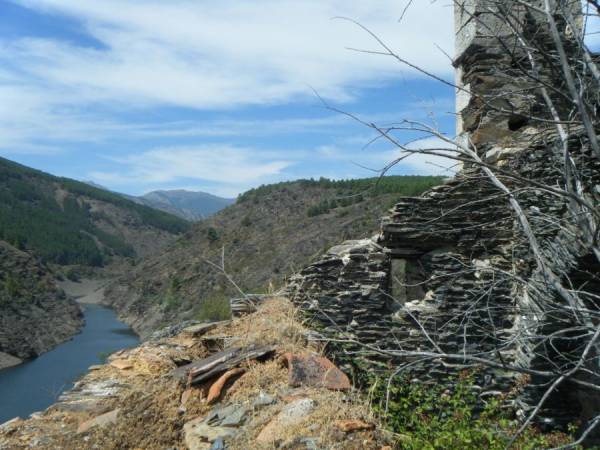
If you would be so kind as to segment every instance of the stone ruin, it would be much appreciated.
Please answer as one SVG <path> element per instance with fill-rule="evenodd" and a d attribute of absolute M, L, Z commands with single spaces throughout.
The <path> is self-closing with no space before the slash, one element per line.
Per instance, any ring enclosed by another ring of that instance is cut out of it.
<path fill-rule="evenodd" d="M 327 338 L 346 341 L 335 356 L 359 377 L 361 373 L 377 371 L 388 374 L 401 364 L 411 364 L 407 372 L 411 378 L 434 383 L 459 370 L 477 365 L 467 361 L 452 361 L 433 358 L 386 355 L 377 349 L 423 352 L 432 351 L 432 340 L 446 353 L 492 354 L 506 365 L 552 372 L 554 362 L 577 345 L 577 340 L 557 339 L 553 346 L 534 337 L 553 332 L 564 318 L 552 316 L 538 306 L 549 298 L 558 296 L 539 270 L 519 224 L 507 200 L 478 167 L 466 163 L 454 178 L 416 198 L 402 198 L 382 221 L 381 233 L 372 239 L 346 242 L 331 249 L 320 259 L 291 278 L 288 288 L 291 298 L 314 319 L 314 323 Z M 531 116 L 551 119 L 536 85 L 519 68 L 528 58 L 516 45 L 510 54 L 502 44 L 514 44 L 512 31 L 496 18 L 497 0 L 464 0 L 455 2 L 458 139 L 475 147 L 482 160 L 500 170 L 509 170 L 526 180 L 552 185 L 561 184 L 564 161 L 560 158 L 558 134 L 547 122 L 530 120 Z M 575 287 L 600 294 L 600 266 L 591 253 L 592 243 L 578 232 L 564 200 L 536 188 L 526 189 L 506 178 L 526 212 L 536 236 L 555 273 L 569 276 Z M 599 395 L 566 382 L 546 402 L 537 419 L 551 429 L 561 429 L 580 418 L 584 423 L 599 412 Z M 600 161 L 592 155 L 582 130 L 572 129 L 568 146 L 582 168 L 582 180 L 595 206 L 599 206 Z M 511 0 L 499 2 L 512 9 L 521 35 L 551 52 L 553 47 L 542 21 Z M 499 368 L 481 368 L 476 378 L 481 397 L 510 391 L 517 380 L 516 372 Z M 548 385 L 533 375 L 514 405 L 523 417 L 538 402 Z M 540 77 L 548 84 L 563 87 L 560 69 L 540 59 Z M 573 45 L 570 28 L 563 23 L 565 46 Z M 558 108 L 569 107 L 558 94 L 550 94 Z M 574 1 L 572 18 L 580 20 L 580 5 Z"/>

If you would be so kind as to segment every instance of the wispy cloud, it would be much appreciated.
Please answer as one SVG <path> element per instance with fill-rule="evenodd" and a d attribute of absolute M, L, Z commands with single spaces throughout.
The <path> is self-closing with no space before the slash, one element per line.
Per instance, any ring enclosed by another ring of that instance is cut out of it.
<path fill-rule="evenodd" d="M 272 154 L 266 154 L 252 149 L 235 147 L 224 145 L 210 145 L 208 146 L 160 148 L 137 154 L 112 159 L 119 164 L 119 169 L 112 172 L 93 171 L 88 176 L 94 180 L 102 183 L 133 184 L 159 184 L 170 183 L 181 179 L 192 180 L 199 182 L 216 182 L 233 186 L 248 185 L 279 174 L 290 165 L 289 161 L 274 159 Z"/>
<path fill-rule="evenodd" d="M 123 2 L 119 0 L 86 1 L 64 0 L 20 0 L 20 4 L 41 11 L 68 15 L 83 22 L 88 33 L 102 44 L 101 48 L 80 47 L 61 41 L 26 39 L 7 47 L 2 53 L 33 77 L 90 94 L 97 98 L 136 104 L 167 104 L 197 108 L 228 108 L 233 106 L 283 102 L 310 92 L 309 85 L 320 91 L 323 96 L 340 100 L 352 98 L 352 89 L 366 83 L 377 83 L 411 74 L 389 58 L 362 55 L 344 49 L 348 47 L 378 49 L 374 40 L 353 24 L 339 20 L 332 20 L 332 16 L 347 16 L 369 26 L 406 58 L 435 72 L 449 74 L 451 69 L 448 61 L 435 49 L 434 44 L 450 47 L 452 40 L 450 10 L 441 3 L 415 2 L 408 18 L 400 25 L 396 20 L 402 8 L 399 2 L 387 0 L 368 5 L 361 0 L 311 0 L 299 2 L 295 0 L 229 0 L 208 3 L 188 0 Z M 427 34 L 422 33 L 425 25 L 429 28 Z"/>
<path fill-rule="evenodd" d="M 346 48 L 377 49 L 377 44 L 367 33 L 348 21 L 331 19 L 335 16 L 347 16 L 369 27 L 404 57 L 441 76 L 452 78 L 452 67 L 435 45 L 439 44 L 449 53 L 453 44 L 451 9 L 443 2 L 415 2 L 401 25 L 397 22 L 405 3 L 394 0 L 367 2 L 360 0 L 225 0 L 217 2 L 190 0 L 136 0 L 9 0 L 36 13 L 51 15 L 58 21 L 67 17 L 87 39 L 79 40 L 29 33 L 24 29 L 20 38 L 0 39 L 0 151 L 4 154 L 54 154 L 68 149 L 94 152 L 98 168 L 84 172 L 96 182 L 133 191 L 152 187 L 210 185 L 213 190 L 232 194 L 257 184 L 311 174 L 335 172 L 333 163 L 346 163 L 345 174 L 352 162 L 371 163 L 374 157 L 359 149 L 368 130 L 357 131 L 349 118 L 317 109 L 311 116 L 306 105 L 318 104 L 313 91 L 348 110 L 365 106 L 365 89 L 380 89 L 402 80 L 418 80 L 420 75 L 398 65 L 390 58 L 354 52 Z M 412 97 L 367 119 L 384 122 L 422 115 L 426 109 L 452 109 L 447 99 L 418 102 Z M 303 110 L 300 114 L 292 110 L 292 105 Z M 251 113 L 258 107 L 265 115 Z"/>

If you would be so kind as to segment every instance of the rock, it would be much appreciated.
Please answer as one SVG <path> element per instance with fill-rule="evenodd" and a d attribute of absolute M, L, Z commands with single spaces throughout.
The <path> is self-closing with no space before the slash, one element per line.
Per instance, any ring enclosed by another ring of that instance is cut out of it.
<path fill-rule="evenodd" d="M 319 450 L 318 442 L 317 438 L 302 437 L 298 437 L 288 442 L 283 444 L 280 448 L 283 450 Z"/>
<path fill-rule="evenodd" d="M 224 442 L 222 438 L 217 438 L 219 439 L 215 440 L 213 444 L 210 448 L 210 450 L 225 450 L 225 446 Z"/>
<path fill-rule="evenodd" d="M 29 446 L 33 448 L 36 448 L 49 445 L 51 441 L 49 437 L 45 436 L 39 436 L 33 438 L 30 443 Z"/>
<path fill-rule="evenodd" d="M 212 426 L 222 425 L 223 426 L 239 426 L 243 421 L 247 412 L 246 407 L 234 404 L 226 407 L 212 410 L 207 416 L 205 422 Z"/>
<path fill-rule="evenodd" d="M 134 367 L 132 362 L 128 360 L 122 359 L 116 359 L 118 360 L 111 361 L 110 364 L 111 366 L 116 368 L 120 370 L 128 370 L 133 368 Z"/>
<path fill-rule="evenodd" d="M 375 428 L 374 424 L 367 423 L 363 421 L 359 420 L 339 420 L 335 422 L 335 426 L 342 431 L 349 433 L 359 431 L 364 431 L 371 430 Z"/>
<path fill-rule="evenodd" d="M 178 340 L 178 344 L 188 349 L 192 348 L 198 344 L 197 340 L 193 338 L 182 338 Z"/>
<path fill-rule="evenodd" d="M 230 321 L 221 321 L 223 322 L 202 323 L 190 326 L 183 329 L 182 332 L 193 337 L 197 337 L 202 335 L 217 328 L 221 325 L 228 323 Z"/>
<path fill-rule="evenodd" d="M 220 439 L 225 439 L 233 436 L 238 432 L 233 428 L 216 426 L 212 426 L 207 423 L 204 418 L 200 417 L 189 422 L 184 425 L 184 440 L 188 449 L 193 450 L 211 448 L 206 445 L 207 442 L 214 442 Z"/>
<path fill-rule="evenodd" d="M 332 390 L 340 390 L 342 391 L 351 389 L 351 383 L 347 376 L 328 359 L 324 357 L 313 354 L 306 354 L 298 355 L 286 353 L 283 357 L 289 369 L 288 381 L 291 386 L 300 386 L 323 387 Z"/>
<path fill-rule="evenodd" d="M 246 369 L 240 368 L 235 368 L 237 369 L 232 369 L 226 372 L 210 387 L 207 398 L 207 403 L 211 404 L 217 401 L 221 396 L 228 381 L 237 377 L 244 373 Z"/>
<path fill-rule="evenodd" d="M 23 360 L 7 353 L 3 352 L 0 351 L 0 370 L 10 367 L 12 367 L 20 364 L 24 361 Z"/>
<path fill-rule="evenodd" d="M 149 336 L 148 341 L 157 341 L 172 337 L 173 337 L 179 334 L 185 329 L 199 324 L 199 322 L 195 320 L 190 320 L 181 322 L 175 325 L 171 325 L 161 329 L 154 332 Z"/>
<path fill-rule="evenodd" d="M 16 417 L 14 418 L 1 424 L 0 425 L 0 432 L 10 432 L 15 429 L 18 425 L 22 423 L 23 421 L 20 417 Z"/>
<path fill-rule="evenodd" d="M 297 424 L 303 421 L 314 409 L 316 405 L 314 400 L 307 398 L 303 398 L 290 403 L 284 407 L 280 413 L 271 420 L 259 434 L 256 439 L 257 442 L 262 443 L 269 443 L 279 439 L 286 428 Z"/>
<path fill-rule="evenodd" d="M 102 427 L 116 423 L 121 409 L 116 409 L 84 422 L 80 424 L 77 430 L 77 433 L 84 433 L 88 431 L 92 428 L 97 426 Z"/>
<path fill-rule="evenodd" d="M 255 408 L 260 408 L 264 406 L 272 405 L 272 404 L 276 403 L 276 399 L 273 397 L 261 391 L 258 396 L 252 403 L 252 407 Z"/>
<path fill-rule="evenodd" d="M 245 419 L 247 411 L 246 407 L 240 407 L 234 411 L 230 414 L 224 417 L 220 424 L 221 426 L 225 426 L 236 427 L 241 425 Z"/>
<path fill-rule="evenodd" d="M 182 393 L 180 402 L 181 406 L 185 406 L 189 400 L 191 396 L 192 396 L 194 391 L 190 388 L 191 389 L 187 389 Z"/>

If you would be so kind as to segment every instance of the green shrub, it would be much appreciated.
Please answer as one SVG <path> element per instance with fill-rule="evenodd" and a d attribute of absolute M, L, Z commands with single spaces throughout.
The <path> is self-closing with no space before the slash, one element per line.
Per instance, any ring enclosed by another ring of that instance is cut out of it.
<path fill-rule="evenodd" d="M 407 379 L 397 379 L 390 385 L 388 408 L 386 412 L 387 381 L 380 381 L 373 386 L 374 408 L 382 417 L 387 427 L 400 436 L 399 444 L 402 449 L 413 450 L 477 450 L 481 449 L 498 450 L 504 449 L 518 428 L 518 424 L 511 416 L 511 412 L 502 407 L 500 399 L 490 399 L 484 406 L 473 388 L 473 379 L 466 373 L 457 379 L 433 385 L 425 385 L 414 383 Z M 552 447 L 570 442 L 568 436 L 562 433 L 542 434 L 533 425 L 523 433 L 512 448 L 524 450 Z"/>
<path fill-rule="evenodd" d="M 221 294 L 215 294 L 203 300 L 200 305 L 197 316 L 197 320 L 209 322 L 213 322 L 231 319 L 231 310 L 228 296 Z"/>
<path fill-rule="evenodd" d="M 80 274 L 77 268 L 75 267 L 70 267 L 65 270 L 65 277 L 69 280 L 75 282 L 79 282 L 81 278 Z"/>
<path fill-rule="evenodd" d="M 8 297 L 14 297 L 18 295 L 21 288 L 19 283 L 18 282 L 14 277 L 9 274 L 6 278 L 3 284 L 3 288 L 5 293 Z"/>
<path fill-rule="evenodd" d="M 218 241 L 219 239 L 219 235 L 216 229 L 212 227 L 209 227 L 207 230 L 207 237 L 209 241 L 214 242 Z"/>
<path fill-rule="evenodd" d="M 99 352 L 98 352 L 97 356 L 101 364 L 106 364 L 108 359 L 108 357 L 113 353 L 110 351 L 101 351 Z"/>
<path fill-rule="evenodd" d="M 174 293 L 170 291 L 168 291 L 166 295 L 163 297 L 162 302 L 163 310 L 166 312 L 172 311 L 178 308 L 178 307 L 181 303 L 180 298 Z"/>

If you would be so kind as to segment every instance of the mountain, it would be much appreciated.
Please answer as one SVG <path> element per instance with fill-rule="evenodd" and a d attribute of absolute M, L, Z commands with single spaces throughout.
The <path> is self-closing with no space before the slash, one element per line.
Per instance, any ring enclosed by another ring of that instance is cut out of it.
<path fill-rule="evenodd" d="M 140 203 L 175 215 L 190 221 L 197 221 L 208 217 L 214 214 L 228 206 L 235 203 L 235 199 L 225 198 L 219 197 L 208 193 L 183 190 L 160 190 L 147 193 L 140 197 L 135 197 L 133 200 Z"/>
<path fill-rule="evenodd" d="M 189 228 L 189 222 L 173 215 L 138 204 L 119 195 L 72 179 L 58 177 L 0 158 L 0 238 L 18 249 L 33 252 L 45 262 L 66 265 L 78 264 L 89 266 L 101 266 L 118 259 L 145 256 L 159 249 Z"/>
<path fill-rule="evenodd" d="M 56 287 L 55 278 L 49 267 L 30 254 L 14 247 L 4 241 L 0 241 L 0 369 L 17 363 L 40 354 L 68 339 L 83 326 L 83 318 L 79 308 L 74 301 L 66 298 L 64 293 Z"/>
<path fill-rule="evenodd" d="M 342 181 L 318 180 L 303 180 L 259 187 L 240 196 L 235 204 L 196 224 L 185 234 L 160 252 L 145 259 L 106 289 L 106 302 L 117 310 L 122 318 L 132 325 L 137 332 L 146 335 L 155 328 L 165 324 L 206 315 L 217 316 L 222 305 L 222 300 L 238 294 L 224 274 L 212 264 L 220 264 L 223 250 L 226 274 L 246 292 L 263 292 L 280 286 L 286 277 L 320 254 L 331 245 L 346 239 L 366 237 L 378 229 L 380 218 L 400 197 L 417 195 L 430 187 L 441 183 L 441 177 L 386 177 L 380 180 L 374 179 Z"/>

